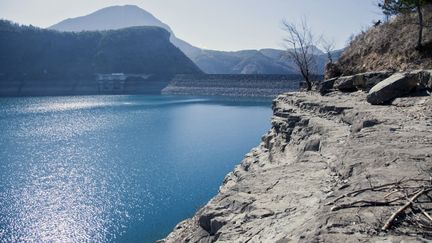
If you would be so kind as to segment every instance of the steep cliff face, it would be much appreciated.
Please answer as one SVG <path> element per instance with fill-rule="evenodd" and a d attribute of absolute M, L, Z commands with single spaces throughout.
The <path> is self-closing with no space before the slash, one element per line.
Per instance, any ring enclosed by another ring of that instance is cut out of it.
<path fill-rule="evenodd" d="M 279 96 L 273 103 L 272 129 L 262 138 L 262 143 L 245 156 L 244 160 L 225 179 L 218 194 L 191 218 L 181 222 L 163 242 L 336 242 L 395 241 L 404 240 L 411 241 L 432 240 L 430 231 L 419 228 L 423 221 L 429 223 L 418 210 L 408 210 L 395 218 L 388 229 L 382 230 L 385 223 L 396 210 L 408 202 L 405 196 L 411 196 L 430 185 L 430 171 L 432 163 L 432 101 L 431 96 L 398 98 L 389 106 L 372 106 L 366 102 L 366 94 L 359 92 L 347 94 L 335 92 L 324 96 L 312 93 L 287 93 Z M 425 210 L 431 209 L 431 204 L 421 204 Z"/>

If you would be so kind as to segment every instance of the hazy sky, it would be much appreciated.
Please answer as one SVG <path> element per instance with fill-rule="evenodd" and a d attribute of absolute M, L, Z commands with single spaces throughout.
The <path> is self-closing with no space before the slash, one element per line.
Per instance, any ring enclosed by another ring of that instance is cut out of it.
<path fill-rule="evenodd" d="M 23 24 L 30 24 L 41 27 L 47 27 L 67 18 L 85 15 L 104 7 L 115 5 L 133 4 L 145 9 L 170 26 L 178 37 L 198 47 L 221 50 L 230 50 L 271 48 L 282 48 L 282 39 L 284 34 L 280 27 L 283 19 L 296 22 L 305 17 L 315 32 L 335 41 L 338 47 L 343 47 L 351 34 L 359 32 L 363 28 L 370 26 L 373 20 L 381 19 L 380 11 L 376 6 L 377 0 L 0 0 L 0 18 L 11 20 Z"/>

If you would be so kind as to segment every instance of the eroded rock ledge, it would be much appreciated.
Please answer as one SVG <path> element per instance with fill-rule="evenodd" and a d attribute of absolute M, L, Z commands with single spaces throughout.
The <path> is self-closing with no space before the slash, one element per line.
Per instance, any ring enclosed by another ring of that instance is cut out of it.
<path fill-rule="evenodd" d="M 287 93 L 279 96 L 273 103 L 272 129 L 262 138 L 262 143 L 245 156 L 244 160 L 225 179 L 219 193 L 192 218 L 179 223 L 172 232 L 163 242 L 332 242 L 397 241 L 401 240 L 414 241 L 431 240 L 430 236 L 418 232 L 414 226 L 408 224 L 395 227 L 388 231 L 381 231 L 382 224 L 400 207 L 400 203 L 383 206 L 355 206 L 332 211 L 334 205 L 346 205 L 352 202 L 362 200 L 391 200 L 395 195 L 372 190 L 345 197 L 341 196 L 356 190 L 395 182 L 409 178 L 429 179 L 430 175 L 424 172 L 432 166 L 432 96 L 397 98 L 390 106 L 372 106 L 366 102 L 366 94 L 360 91 L 348 94 L 334 92 L 324 96 L 313 93 Z"/>

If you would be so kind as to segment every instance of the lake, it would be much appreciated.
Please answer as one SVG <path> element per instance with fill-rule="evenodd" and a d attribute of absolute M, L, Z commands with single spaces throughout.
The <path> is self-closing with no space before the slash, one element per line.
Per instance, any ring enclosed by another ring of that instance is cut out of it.
<path fill-rule="evenodd" d="M 249 150 L 259 144 L 261 136 L 270 128 L 271 100 L 227 100 L 222 98 L 167 96 L 77 96 L 65 97 L 0 98 L 0 242 L 31 241 L 80 242 L 86 241 L 97 242 L 153 242 L 167 235 L 178 222 L 193 215 L 195 211 L 215 195 L 226 174 L 232 170 Z"/>

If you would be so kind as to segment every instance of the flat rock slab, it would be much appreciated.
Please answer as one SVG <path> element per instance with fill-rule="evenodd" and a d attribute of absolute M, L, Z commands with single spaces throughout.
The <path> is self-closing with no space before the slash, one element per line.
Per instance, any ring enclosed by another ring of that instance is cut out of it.
<path fill-rule="evenodd" d="M 385 207 L 350 207 L 332 212 L 332 207 L 349 203 L 358 200 L 382 200 L 388 192 L 366 191 L 356 196 L 344 197 L 348 193 L 362 188 L 392 183 L 405 178 L 420 178 L 429 180 L 429 174 L 425 175 L 421 168 L 429 169 L 432 164 L 432 99 L 431 96 L 398 98 L 399 105 L 373 106 L 366 102 L 366 94 L 362 92 L 347 93 L 333 92 L 325 96 L 310 92 L 288 93 L 281 95 L 273 102 L 274 112 L 271 129 L 262 139 L 261 144 L 252 150 L 236 168 L 226 176 L 218 194 L 196 213 L 192 218 L 182 222 L 162 242 L 425 242 L 432 240 L 432 236 L 421 234 L 414 234 L 409 224 L 406 231 L 380 231 L 382 225 L 401 205 Z M 336 204 L 330 205 L 337 198 L 341 198 Z"/>

